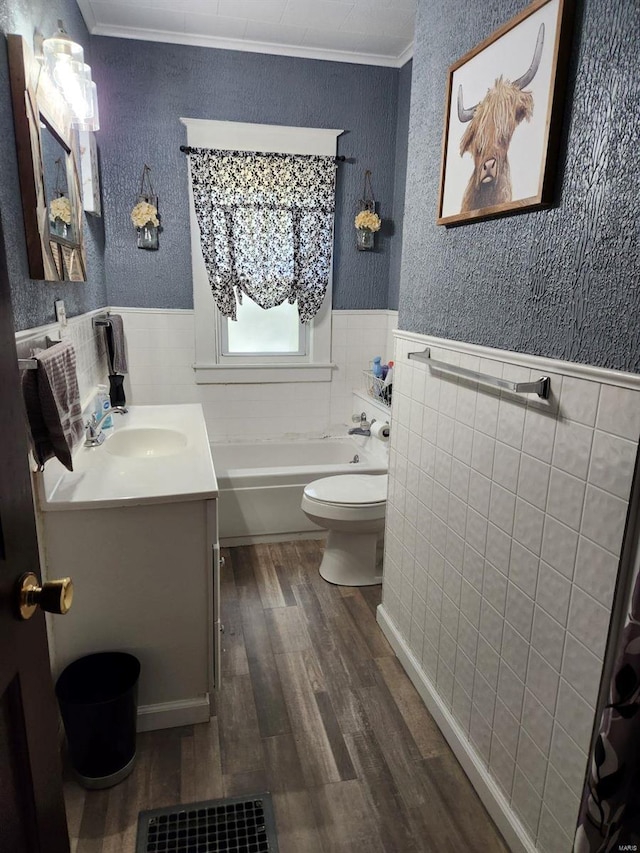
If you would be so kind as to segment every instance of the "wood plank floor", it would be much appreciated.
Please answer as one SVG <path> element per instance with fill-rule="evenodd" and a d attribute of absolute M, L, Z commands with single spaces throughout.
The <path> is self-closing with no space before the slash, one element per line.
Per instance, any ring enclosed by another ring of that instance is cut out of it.
<path fill-rule="evenodd" d="M 505 853 L 508 849 L 374 620 L 381 588 L 339 588 L 324 582 L 318 573 L 322 544 L 315 540 L 228 549 L 222 582 L 222 612 L 225 626 L 222 683 L 216 699 L 217 714 L 210 723 L 138 735 L 138 759 L 133 775 L 115 788 L 101 792 L 86 792 L 70 779 L 66 784 L 68 818 L 74 853 L 134 853 L 137 815 L 140 810 L 269 790 L 274 798 L 280 853 L 461 853 Z"/>

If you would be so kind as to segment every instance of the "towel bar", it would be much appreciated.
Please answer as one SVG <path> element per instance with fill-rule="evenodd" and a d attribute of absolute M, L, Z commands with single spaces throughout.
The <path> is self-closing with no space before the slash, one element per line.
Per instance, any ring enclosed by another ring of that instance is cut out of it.
<path fill-rule="evenodd" d="M 111 319 L 107 316 L 102 317 L 94 317 L 92 322 L 93 327 L 107 327 L 111 325 Z"/>
<path fill-rule="evenodd" d="M 492 376 L 430 358 L 430 349 L 426 347 L 425 351 L 409 353 L 408 358 L 427 363 L 434 369 L 472 380 L 476 382 L 510 391 L 514 393 L 535 393 L 543 399 L 548 399 L 550 394 L 550 378 L 542 375 L 538 380 L 531 382 L 517 382 Z"/>
<path fill-rule="evenodd" d="M 18 359 L 18 365 L 20 370 L 26 370 L 37 369 L 38 365 L 36 358 L 29 358 L 27 359 Z"/>

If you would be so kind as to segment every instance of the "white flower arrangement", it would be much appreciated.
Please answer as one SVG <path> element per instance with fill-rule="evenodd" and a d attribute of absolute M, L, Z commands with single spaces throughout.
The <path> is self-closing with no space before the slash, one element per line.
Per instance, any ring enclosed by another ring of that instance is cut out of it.
<path fill-rule="evenodd" d="M 55 222 L 56 218 L 70 226 L 72 219 L 72 213 L 71 204 L 69 198 L 63 195 L 52 200 L 49 207 L 49 217 L 51 222 Z"/>
<path fill-rule="evenodd" d="M 150 224 L 155 227 L 159 226 L 159 221 L 157 208 L 152 204 L 146 201 L 139 201 L 134 207 L 131 212 L 131 218 L 132 222 L 136 228 L 143 228 L 145 225 Z"/>
<path fill-rule="evenodd" d="M 355 225 L 356 229 L 371 232 L 376 232 L 380 230 L 381 224 L 380 217 L 373 211 L 366 209 L 359 212 L 355 218 Z"/>

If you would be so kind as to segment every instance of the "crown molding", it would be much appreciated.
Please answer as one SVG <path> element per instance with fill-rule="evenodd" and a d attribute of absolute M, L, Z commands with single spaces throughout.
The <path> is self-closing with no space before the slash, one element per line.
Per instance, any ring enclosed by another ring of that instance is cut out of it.
<path fill-rule="evenodd" d="M 409 61 L 413 59 L 414 51 L 414 41 L 402 52 L 396 61 L 397 63 L 396 67 L 401 68 Z"/>
<path fill-rule="evenodd" d="M 192 34 L 115 26 L 96 23 L 89 0 L 78 0 L 78 4 L 92 35 L 213 48 L 217 49 L 266 54 L 299 58 L 397 68 L 403 66 L 413 54 L 413 43 L 398 57 L 360 53 L 336 50 L 270 43 L 240 39 L 221 38 L 213 36 L 203 36 Z"/>
<path fill-rule="evenodd" d="M 84 19 L 87 28 L 90 34 L 93 34 L 97 24 L 95 16 L 90 0 L 76 0 L 78 6 Z"/>

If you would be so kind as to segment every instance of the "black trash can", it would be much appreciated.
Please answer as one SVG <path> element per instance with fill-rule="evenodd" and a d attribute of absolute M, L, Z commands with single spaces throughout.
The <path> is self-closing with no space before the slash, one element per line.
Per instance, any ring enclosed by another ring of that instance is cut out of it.
<path fill-rule="evenodd" d="M 136 749 L 137 688 L 141 664 L 133 655 L 121 652 L 104 652 L 85 656 L 68 665 L 58 679 L 55 688 L 65 728 L 71 764 L 81 784 L 87 788 L 95 789 L 111 787 L 126 778 L 133 768 Z"/>

